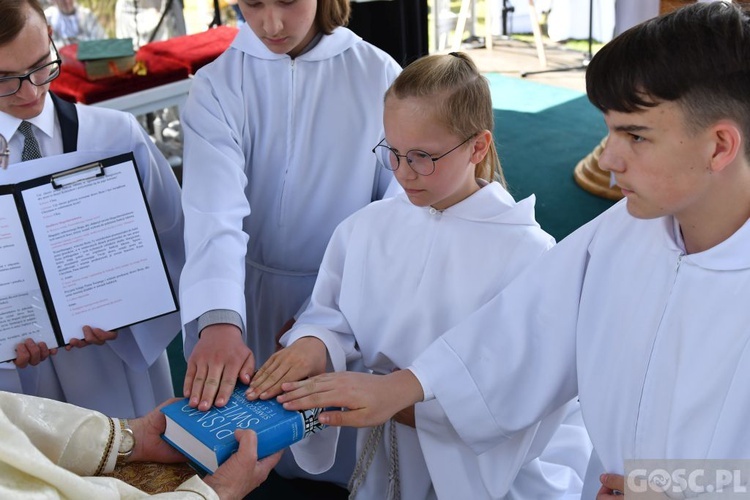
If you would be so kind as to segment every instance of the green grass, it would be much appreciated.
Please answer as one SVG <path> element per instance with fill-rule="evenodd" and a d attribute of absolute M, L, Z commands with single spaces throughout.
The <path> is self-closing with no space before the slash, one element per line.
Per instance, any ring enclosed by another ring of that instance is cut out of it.
<path fill-rule="evenodd" d="M 569 40 L 562 43 L 563 46 L 568 49 L 581 51 L 582 52 L 588 52 L 588 40 Z M 592 42 L 592 54 L 595 54 L 604 44 L 597 42 Z"/>
<path fill-rule="evenodd" d="M 115 37 L 115 6 L 116 0 L 77 0 L 77 3 L 82 6 L 89 8 L 96 14 L 102 26 L 109 37 Z"/>

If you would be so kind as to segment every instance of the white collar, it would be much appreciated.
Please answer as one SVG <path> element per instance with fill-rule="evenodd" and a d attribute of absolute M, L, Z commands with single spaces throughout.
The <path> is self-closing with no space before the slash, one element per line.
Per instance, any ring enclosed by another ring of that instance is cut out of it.
<path fill-rule="evenodd" d="M 704 251 L 685 255 L 683 259 L 705 269 L 721 271 L 729 271 L 745 269 L 750 269 L 750 254 L 747 250 L 750 246 L 750 218 L 734 233 L 729 237 L 715 246 Z M 685 254 L 685 247 L 679 225 L 674 216 L 662 217 L 662 222 L 668 247 L 681 253 Z"/>
<path fill-rule="evenodd" d="M 55 107 L 49 92 L 45 95 L 45 103 L 42 112 L 38 115 L 28 120 L 26 120 L 34 125 L 43 133 L 50 138 L 54 137 L 55 125 Z M 22 120 L 0 111 L 0 132 L 8 141 L 13 136 L 20 125 Z"/>

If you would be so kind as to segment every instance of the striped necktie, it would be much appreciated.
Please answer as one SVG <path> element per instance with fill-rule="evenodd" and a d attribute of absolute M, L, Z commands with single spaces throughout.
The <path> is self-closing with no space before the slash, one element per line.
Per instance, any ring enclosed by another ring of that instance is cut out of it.
<path fill-rule="evenodd" d="M 42 157 L 38 141 L 34 135 L 31 124 L 26 121 L 22 121 L 22 122 L 18 129 L 24 137 L 24 143 L 21 161 L 33 160 Z"/>

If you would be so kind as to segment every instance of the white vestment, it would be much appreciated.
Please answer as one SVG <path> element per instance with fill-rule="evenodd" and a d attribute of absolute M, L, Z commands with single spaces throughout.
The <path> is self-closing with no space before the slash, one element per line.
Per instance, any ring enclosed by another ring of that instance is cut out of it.
<path fill-rule="evenodd" d="M 118 338 L 101 346 L 92 345 L 67 351 L 62 348 L 53 356 L 36 366 L 18 369 L 11 363 L 0 364 L 0 390 L 36 395 L 67 402 L 117 417 L 130 418 L 146 414 L 157 405 L 174 395 L 166 348 L 180 330 L 179 312 L 118 330 Z M 173 286 L 176 290 L 184 258 L 182 213 L 180 207 L 180 188 L 170 166 L 132 115 L 117 111 L 90 106 L 76 105 L 79 125 L 77 151 L 101 151 L 104 157 L 133 151 L 144 190 Z M 44 112 L 29 121 L 52 133 L 48 136 L 37 132 L 43 155 L 48 156 L 62 153 L 59 124 L 54 113 L 52 100 L 48 96 Z M 21 120 L 0 112 L 0 134 L 12 136 Z M 18 133 L 11 141 L 11 162 L 20 155 L 21 140 Z M 10 166 L 8 170 L 34 168 L 33 163 L 25 162 Z M 4 173 L 0 170 L 0 185 Z"/>
<path fill-rule="evenodd" d="M 750 397 L 746 382 L 750 379 L 750 314 L 745 305 L 750 292 L 750 226 L 748 222 L 727 240 L 704 252 L 686 255 L 678 226 L 672 216 L 642 221 L 629 215 L 624 200 L 569 236 L 469 319 L 446 333 L 416 360 L 413 369 L 425 386 L 432 390 L 462 439 L 479 454 L 534 422 L 578 394 L 586 426 L 604 471 L 622 474 L 624 459 L 750 458 L 750 436 L 747 431 Z M 596 492 L 598 484 L 585 484 L 584 491 Z M 590 475 L 592 483 L 599 482 L 596 474 Z M 499 335 L 487 335 L 497 328 Z"/>
<path fill-rule="evenodd" d="M 316 336 L 325 342 L 334 370 L 346 370 L 346 362 L 361 356 L 365 366 L 380 375 L 407 367 L 440 333 L 459 323 L 507 285 L 519 273 L 555 243 L 551 237 L 540 229 L 534 218 L 534 197 L 516 203 L 498 183 L 491 183 L 461 202 L 441 212 L 429 207 L 415 207 L 404 194 L 371 204 L 345 220 L 332 235 L 309 306 L 282 340 L 285 345 L 303 336 Z M 579 470 L 542 463 L 537 459 L 556 430 L 567 409 L 550 416 L 540 426 L 533 423 L 517 433 L 510 443 L 503 443 L 477 457 L 453 430 L 437 400 L 416 404 L 416 429 L 396 424 L 401 497 L 415 500 L 431 498 L 559 498 L 569 491 L 579 492 L 590 448 L 583 426 L 575 424 L 569 451 L 571 457 L 578 454 Z M 331 428 L 292 447 L 297 462 L 309 471 L 323 470 L 330 465 L 338 428 Z M 389 422 L 357 498 L 386 499 L 390 447 Z M 358 456 L 370 432 L 369 428 L 358 431 Z"/>
<path fill-rule="evenodd" d="M 247 25 L 242 27 L 231 47 L 214 62 L 198 71 L 184 109 L 185 161 L 183 177 L 187 259 L 180 292 L 185 336 L 185 352 L 188 357 L 197 339 L 196 318 L 212 309 L 227 309 L 239 312 L 246 327 L 248 343 L 259 367 L 275 350 L 274 334 L 299 310 L 310 294 L 326 244 L 336 225 L 351 213 L 383 195 L 393 174 L 378 165 L 371 149 L 382 137 L 383 94 L 400 69 L 390 57 L 342 27 L 323 37 L 314 48 L 295 59 L 270 52 Z"/>
<path fill-rule="evenodd" d="M 0 498 L 7 499 L 33 498 L 38 499 L 95 499 L 100 500 L 145 498 L 149 495 L 113 477 L 93 476 L 102 461 L 107 463 L 102 472 L 113 472 L 121 438 L 120 426 L 102 414 L 63 403 L 0 391 L 0 491 Z M 215 491 L 194 475 L 172 492 L 156 494 L 155 498 L 218 500 Z M 112 443 L 108 454 L 104 455 L 108 442 Z"/>
<path fill-rule="evenodd" d="M 284 54 L 273 54 L 247 25 L 241 27 L 230 48 L 212 63 L 197 72 L 182 116 L 185 138 L 183 182 L 183 201 L 187 260 L 181 279 L 180 297 L 186 357 L 190 355 L 198 338 L 197 319 L 207 311 L 222 309 L 238 312 L 246 329 L 246 340 L 259 367 L 275 350 L 275 336 L 285 322 L 294 316 L 309 298 L 328 239 L 339 222 L 358 209 L 383 196 L 394 176 L 377 161 L 370 149 L 383 137 L 382 117 L 384 93 L 401 69 L 391 57 L 342 27 L 323 37 L 312 49 L 293 59 Z M 348 458 L 340 474 L 332 471 L 334 481 L 345 484 L 353 466 Z M 277 469 L 286 465 L 287 454 Z"/>

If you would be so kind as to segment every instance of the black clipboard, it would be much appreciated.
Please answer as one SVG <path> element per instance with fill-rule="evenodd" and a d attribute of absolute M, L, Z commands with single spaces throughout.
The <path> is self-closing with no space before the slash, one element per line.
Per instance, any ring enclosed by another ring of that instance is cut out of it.
<path fill-rule="evenodd" d="M 38 292 L 13 294 L 12 283 L 4 288 L 0 271 L 0 361 L 10 361 L 8 335 L 13 346 L 27 338 L 46 341 L 49 347 L 60 347 L 68 344 L 67 338 L 82 338 L 83 332 L 75 331 L 78 319 L 91 326 L 115 330 L 178 311 L 177 296 L 168 274 L 166 263 L 133 153 L 126 153 L 15 184 L 0 186 L 0 195 L 12 194 L 38 285 Z M 115 324 L 104 325 L 85 320 L 86 316 L 100 317 L 108 311 L 120 321 Z M 96 292 L 111 291 L 111 304 L 96 302 L 86 305 L 85 300 Z M 43 318 L 42 305 L 48 322 L 28 320 L 28 330 L 13 326 L 33 313 Z M 26 313 L 12 315 L 11 321 L 6 321 L 5 314 L 16 306 Z M 131 256 L 140 268 L 123 264 L 123 256 Z M 91 207 L 108 208 L 98 221 L 96 210 L 87 210 Z M 106 204 L 111 199 L 120 199 L 120 205 Z M 153 278 L 141 283 L 136 280 L 142 276 Z M 159 300 L 147 300 L 153 296 Z"/>

